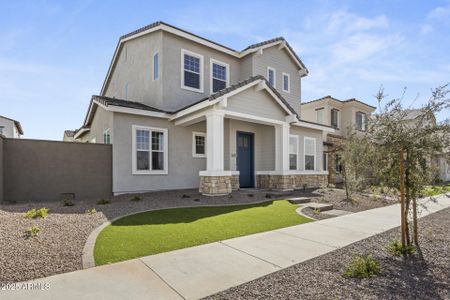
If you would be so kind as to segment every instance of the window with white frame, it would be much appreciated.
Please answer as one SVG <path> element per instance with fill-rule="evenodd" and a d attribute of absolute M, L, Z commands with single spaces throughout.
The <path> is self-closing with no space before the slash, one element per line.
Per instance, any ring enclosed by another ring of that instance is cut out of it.
<path fill-rule="evenodd" d="M 186 50 L 182 49 L 182 83 L 182 88 L 199 92 L 203 92 L 203 56 Z"/>
<path fill-rule="evenodd" d="M 211 74 L 211 84 L 210 82 L 211 88 L 211 93 L 214 93 L 223 89 L 229 86 L 229 65 L 225 63 L 212 59 L 211 60 L 210 66 Z"/>
<path fill-rule="evenodd" d="M 290 93 L 290 75 L 286 73 L 284 73 L 282 74 L 283 80 L 283 91 L 289 93 Z"/>
<path fill-rule="evenodd" d="M 111 141 L 110 136 L 110 130 L 109 128 L 107 129 L 103 132 L 103 143 L 106 144 L 110 144 Z"/>
<path fill-rule="evenodd" d="M 133 173 L 138 174 L 167 174 L 168 160 L 168 133 L 167 129 L 136 126 L 133 126 Z"/>
<path fill-rule="evenodd" d="M 289 169 L 292 170 L 297 170 L 298 166 L 298 136 L 292 135 L 290 135 L 289 140 Z"/>
<path fill-rule="evenodd" d="M 316 119 L 317 123 L 322 124 L 323 124 L 323 119 L 324 109 L 322 108 L 318 108 L 320 109 L 316 109 Z"/>
<path fill-rule="evenodd" d="M 331 112 L 331 126 L 338 128 L 339 126 L 339 110 L 335 109 L 332 109 Z"/>
<path fill-rule="evenodd" d="M 159 76 L 159 57 L 158 52 L 156 52 L 153 57 L 153 80 L 158 80 Z"/>
<path fill-rule="evenodd" d="M 193 153 L 193 157 L 202 157 L 202 158 L 206 157 L 206 134 L 201 132 L 193 132 L 193 147 L 192 149 Z"/>
<path fill-rule="evenodd" d="M 304 162 L 305 170 L 315 170 L 316 152 L 316 140 L 315 138 L 305 137 L 304 140 Z"/>
<path fill-rule="evenodd" d="M 323 153 L 323 171 L 328 171 L 328 153 L 324 152 Z"/>
<path fill-rule="evenodd" d="M 366 130 L 367 118 L 366 114 L 362 112 L 356 112 L 356 125 L 357 129 L 361 131 L 365 131 Z"/>
<path fill-rule="evenodd" d="M 275 87 L 276 80 L 276 76 L 275 69 L 270 67 L 267 67 L 267 79 L 272 86 Z"/>

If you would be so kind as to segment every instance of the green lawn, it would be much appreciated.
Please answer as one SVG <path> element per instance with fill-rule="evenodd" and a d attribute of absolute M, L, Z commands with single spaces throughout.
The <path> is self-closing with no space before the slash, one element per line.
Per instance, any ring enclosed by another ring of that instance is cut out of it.
<path fill-rule="evenodd" d="M 272 201 L 259 204 L 234 206 L 212 207 L 182 208 L 145 212 L 122 218 L 114 222 L 103 230 L 97 238 L 94 250 L 95 264 L 100 265 L 188 247 L 236 237 L 295 225 L 312 221 L 299 215 L 295 211 L 298 206 L 284 201 Z"/>
<path fill-rule="evenodd" d="M 425 188 L 422 192 L 424 197 L 430 196 L 434 196 L 445 193 L 450 192 L 450 185 L 445 186 L 443 185 L 437 185 L 433 186 L 429 186 Z"/>

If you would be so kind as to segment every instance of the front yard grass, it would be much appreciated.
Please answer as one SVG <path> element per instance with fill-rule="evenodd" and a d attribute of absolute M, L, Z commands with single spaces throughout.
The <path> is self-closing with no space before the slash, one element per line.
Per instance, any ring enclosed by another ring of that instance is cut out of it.
<path fill-rule="evenodd" d="M 283 200 L 249 205 L 210 207 L 181 208 L 144 212 L 122 218 L 114 222 L 102 231 L 97 238 L 94 250 L 95 265 L 101 265 L 193 246 L 276 229 L 313 221 L 305 217 L 298 215 L 295 211 L 298 206 Z"/>

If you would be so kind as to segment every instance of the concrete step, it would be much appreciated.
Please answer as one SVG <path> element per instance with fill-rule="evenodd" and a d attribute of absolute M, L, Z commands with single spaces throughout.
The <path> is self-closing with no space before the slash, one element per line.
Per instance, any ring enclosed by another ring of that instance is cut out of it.
<path fill-rule="evenodd" d="M 331 210 L 333 209 L 333 205 L 331 204 L 318 203 L 314 202 L 309 202 L 311 203 L 308 203 L 304 206 L 312 209 L 314 209 L 312 210 L 318 209 L 322 212 Z"/>
<path fill-rule="evenodd" d="M 309 203 L 311 200 L 311 198 L 307 197 L 297 197 L 293 198 L 289 198 L 287 199 L 290 203 L 295 204 L 300 204 Z"/>
<path fill-rule="evenodd" d="M 324 211 L 323 214 L 331 216 L 336 216 L 334 217 L 341 216 L 351 214 L 353 213 L 351 212 L 342 210 L 334 209 L 330 209 L 332 210 Z"/>

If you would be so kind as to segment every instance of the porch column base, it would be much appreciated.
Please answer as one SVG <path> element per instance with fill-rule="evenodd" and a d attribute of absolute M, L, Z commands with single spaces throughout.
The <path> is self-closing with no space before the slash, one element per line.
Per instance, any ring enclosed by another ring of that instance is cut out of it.
<path fill-rule="evenodd" d="M 287 191 L 291 191 L 296 189 L 309 188 L 314 188 L 319 187 L 326 186 L 328 181 L 327 174 L 266 174 L 260 174 L 256 176 L 257 182 L 257 188 L 272 189 Z"/>
<path fill-rule="evenodd" d="M 218 172 L 213 172 L 203 171 L 199 173 L 200 177 L 200 182 L 199 191 L 202 195 L 211 196 L 217 196 L 230 194 L 231 192 L 239 189 L 239 172 L 226 171 Z"/>

